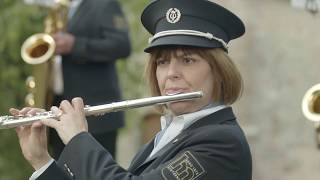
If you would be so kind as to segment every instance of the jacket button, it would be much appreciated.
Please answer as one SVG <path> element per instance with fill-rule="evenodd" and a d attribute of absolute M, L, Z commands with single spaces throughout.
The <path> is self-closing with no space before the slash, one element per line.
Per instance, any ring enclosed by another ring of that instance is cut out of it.
<path fill-rule="evenodd" d="M 74 175 L 72 171 L 70 169 L 66 163 L 65 162 L 64 166 L 71 177 L 74 177 Z"/>
<path fill-rule="evenodd" d="M 174 143 L 178 142 L 178 138 L 176 139 L 171 143 L 176 144 Z"/>

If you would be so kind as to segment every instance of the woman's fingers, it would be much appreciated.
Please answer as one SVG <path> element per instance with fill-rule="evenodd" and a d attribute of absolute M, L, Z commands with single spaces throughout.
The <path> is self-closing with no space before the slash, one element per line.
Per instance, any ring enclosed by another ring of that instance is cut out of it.
<path fill-rule="evenodd" d="M 51 108 L 51 112 L 56 115 L 57 119 L 59 119 L 63 113 L 63 111 L 57 107 L 56 106 L 52 106 Z"/>
<path fill-rule="evenodd" d="M 46 110 L 38 108 L 24 107 L 23 109 L 19 110 L 20 109 L 10 108 L 9 111 L 10 113 L 15 116 L 22 115 L 34 115 L 39 112 L 43 112 Z"/>
<path fill-rule="evenodd" d="M 27 113 L 27 115 L 35 115 L 40 112 L 44 112 L 44 109 L 37 108 L 34 108 L 30 109 Z"/>
<path fill-rule="evenodd" d="M 31 128 L 41 128 L 45 126 L 39 121 L 32 123 Z"/>
<path fill-rule="evenodd" d="M 18 139 L 22 139 L 27 135 L 25 134 L 29 134 L 31 129 L 30 126 L 18 126 L 20 127 L 16 127 L 16 130 L 15 128 L 18 137 L 20 138 Z"/>
<path fill-rule="evenodd" d="M 58 125 L 58 121 L 55 119 L 49 118 L 51 119 L 42 119 L 41 122 L 42 123 L 47 126 L 52 128 L 56 129 Z"/>
<path fill-rule="evenodd" d="M 23 127 L 21 126 L 17 127 L 16 126 L 15 130 L 19 138 L 20 138 L 21 133 L 23 129 Z"/>
<path fill-rule="evenodd" d="M 9 110 L 10 114 L 12 114 L 14 116 L 18 116 L 19 114 L 19 110 L 14 108 L 10 108 Z"/>
<path fill-rule="evenodd" d="M 74 112 L 81 114 L 84 114 L 84 104 L 82 98 L 78 97 L 74 98 L 73 98 L 71 102 L 70 102 L 66 100 L 62 101 L 59 108 L 61 110 L 65 113 L 67 114 L 71 112 L 71 113 Z M 62 113 L 60 112 L 59 112 L 60 114 Z M 57 112 L 57 110 L 55 111 Z M 55 113 L 57 114 L 59 113 Z"/>
<path fill-rule="evenodd" d="M 36 122 L 31 125 L 31 129 L 30 133 L 31 131 L 31 136 L 34 136 L 35 139 L 39 138 L 42 134 L 45 128 L 45 126 L 40 122 Z"/>
<path fill-rule="evenodd" d="M 77 113 L 81 113 L 82 115 L 84 108 L 84 104 L 82 98 L 78 97 L 72 99 L 72 104 L 74 108 Z"/>
<path fill-rule="evenodd" d="M 57 116 L 57 118 L 57 119 L 49 118 L 47 119 L 43 119 L 42 118 L 41 123 L 52 128 L 56 128 L 58 125 L 59 121 L 57 120 L 58 118 L 59 119 L 63 112 L 63 111 L 58 108 L 59 107 L 53 106 L 51 108 L 51 112 Z"/>
<path fill-rule="evenodd" d="M 21 115 L 24 115 L 32 109 L 31 107 L 25 107 L 19 111 L 20 116 Z"/>
<path fill-rule="evenodd" d="M 60 107 L 59 107 L 62 111 L 67 112 L 72 112 L 73 111 L 73 107 L 70 103 L 69 101 L 65 100 L 64 100 L 60 103 Z"/>

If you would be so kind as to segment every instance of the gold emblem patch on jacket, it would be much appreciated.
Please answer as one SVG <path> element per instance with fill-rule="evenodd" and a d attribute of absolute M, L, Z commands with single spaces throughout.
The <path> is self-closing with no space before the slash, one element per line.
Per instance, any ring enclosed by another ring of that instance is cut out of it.
<path fill-rule="evenodd" d="M 126 20 L 123 16 L 117 15 L 113 17 L 113 23 L 115 28 L 121 30 L 127 30 L 128 28 L 128 26 Z"/>
<path fill-rule="evenodd" d="M 168 165 L 162 169 L 162 175 L 164 179 L 169 180 L 175 179 L 180 180 L 193 180 L 199 178 L 202 174 L 206 173 L 204 169 L 195 157 L 188 151 L 184 153 L 179 157 Z"/>

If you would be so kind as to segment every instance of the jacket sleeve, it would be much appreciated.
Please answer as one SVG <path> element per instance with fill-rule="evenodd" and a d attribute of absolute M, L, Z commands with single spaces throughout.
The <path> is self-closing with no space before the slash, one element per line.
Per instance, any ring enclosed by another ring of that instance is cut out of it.
<path fill-rule="evenodd" d="M 212 134 L 204 134 L 188 142 L 183 148 L 170 159 L 154 169 L 139 176 L 132 173 L 122 168 L 113 160 L 111 155 L 88 133 L 80 133 L 69 142 L 62 153 L 58 162 L 60 168 L 68 167 L 69 170 L 64 170 L 65 172 L 74 175 L 69 178 L 76 177 L 77 180 L 86 180 L 90 179 L 99 180 L 107 180 L 111 179 L 118 180 L 145 180 L 184 179 L 203 179 L 232 180 L 236 179 L 241 180 L 248 180 L 250 175 L 242 176 L 240 172 L 243 171 L 241 163 L 248 163 L 247 158 L 243 159 L 244 155 L 241 141 L 238 137 L 225 133 L 219 134 L 218 138 L 208 138 L 208 136 L 212 137 Z"/>
<path fill-rule="evenodd" d="M 72 178 L 72 176 L 70 177 L 65 173 L 63 169 L 58 166 L 56 162 L 54 162 L 36 179 L 39 180 L 71 180 Z"/>
<path fill-rule="evenodd" d="M 68 56 L 72 59 L 76 61 L 87 61 L 100 62 L 113 61 L 120 58 L 125 58 L 130 54 L 131 48 L 128 29 L 128 25 L 120 6 L 118 2 L 114 0 L 110 0 L 96 5 L 94 6 L 104 6 L 103 8 L 99 7 L 96 8 L 97 17 L 92 17 L 92 21 L 98 21 L 98 30 L 94 37 L 76 36 L 74 46 L 71 52 Z"/>

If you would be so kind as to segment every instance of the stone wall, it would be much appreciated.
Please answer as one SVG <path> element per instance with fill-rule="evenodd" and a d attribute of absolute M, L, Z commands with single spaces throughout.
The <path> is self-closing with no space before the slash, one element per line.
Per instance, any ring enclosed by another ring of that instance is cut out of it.
<path fill-rule="evenodd" d="M 247 32 L 243 38 L 231 43 L 230 55 L 235 60 L 244 76 L 245 88 L 242 99 L 236 105 L 236 109 L 240 122 L 248 136 L 253 156 L 253 180 L 296 180 L 300 179 L 309 180 L 320 178 L 320 150 L 316 149 L 315 134 L 312 122 L 306 120 L 301 111 L 301 100 L 307 89 L 313 85 L 320 82 L 320 14 L 313 16 L 305 11 L 291 8 L 289 0 L 227 0 L 219 0 L 218 2 L 238 14 L 245 21 Z"/>
<path fill-rule="evenodd" d="M 312 122 L 306 120 L 301 111 L 301 100 L 307 89 L 320 82 L 320 14 L 313 16 L 305 11 L 292 8 L 289 0 L 213 0 L 234 12 L 242 18 L 246 25 L 246 35 L 242 38 L 230 43 L 230 55 L 238 66 L 243 75 L 245 86 L 243 95 L 239 102 L 235 104 L 235 111 L 243 128 L 246 133 L 251 147 L 253 158 L 253 180 L 312 180 L 320 178 L 320 151 L 316 147 L 314 126 Z M 137 148 L 138 127 L 136 126 L 120 135 L 118 161 L 126 167 Z M 131 147 L 130 155 L 127 149 Z"/>

